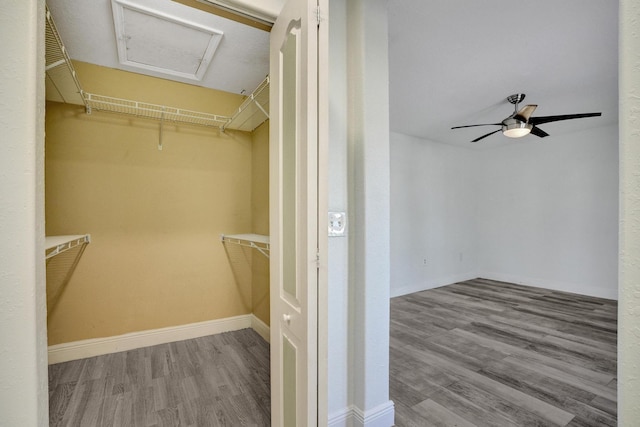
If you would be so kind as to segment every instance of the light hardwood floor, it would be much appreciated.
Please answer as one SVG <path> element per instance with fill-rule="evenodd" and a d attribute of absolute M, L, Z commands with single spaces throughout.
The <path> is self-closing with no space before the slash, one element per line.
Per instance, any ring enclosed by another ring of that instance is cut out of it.
<path fill-rule="evenodd" d="M 396 403 L 396 426 L 616 426 L 616 369 L 617 305 L 614 301 L 481 279 L 477 279 L 391 299 L 390 374 L 390 397 Z"/>
<path fill-rule="evenodd" d="M 130 426 L 134 427 L 189 426 L 199 427 L 216 426 L 266 426 L 270 424 L 269 345 L 251 329 L 232 332 L 52 365 L 49 370 L 50 426 Z"/>

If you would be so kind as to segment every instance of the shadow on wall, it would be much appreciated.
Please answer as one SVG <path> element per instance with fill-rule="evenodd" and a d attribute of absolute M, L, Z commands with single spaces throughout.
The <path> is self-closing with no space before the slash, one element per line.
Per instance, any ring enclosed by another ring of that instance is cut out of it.
<path fill-rule="evenodd" d="M 226 243 L 223 243 L 225 250 L 236 284 L 240 290 L 244 303 L 251 307 L 251 312 L 258 318 L 268 326 L 270 323 L 270 293 L 269 282 L 270 270 L 268 255 L 262 251 L 252 248 L 235 244 Z"/>
<path fill-rule="evenodd" d="M 46 274 L 47 314 L 48 320 L 54 313 L 58 303 L 68 284 L 88 244 L 83 244 L 46 260 Z"/>
<path fill-rule="evenodd" d="M 252 305 L 251 297 L 252 281 L 252 272 L 251 268 L 252 262 L 252 258 L 251 249 L 239 245 L 223 243 L 228 260 L 236 283 L 240 291 L 243 302 L 246 307 L 251 307 Z"/>

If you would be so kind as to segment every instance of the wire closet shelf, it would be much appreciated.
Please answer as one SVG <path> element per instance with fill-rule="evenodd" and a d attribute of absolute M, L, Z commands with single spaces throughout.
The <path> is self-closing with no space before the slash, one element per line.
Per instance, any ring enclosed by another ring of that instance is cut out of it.
<path fill-rule="evenodd" d="M 90 243 L 91 239 L 89 234 L 83 235 L 73 235 L 51 236 L 45 236 L 45 259 L 49 259 L 55 256 L 81 245 Z"/>
<path fill-rule="evenodd" d="M 243 102 L 229 120 L 222 128 L 223 132 L 226 128 L 246 131 L 252 131 L 269 118 L 269 89 L 270 79 L 268 75 L 258 86 Z"/>
<path fill-rule="evenodd" d="M 138 117 L 159 120 L 166 122 L 170 122 L 185 123 L 195 125 L 220 128 L 229 121 L 229 117 L 213 114 L 153 104 L 132 100 L 118 98 L 84 92 L 83 94 L 87 103 L 88 113 L 90 113 L 94 110 L 98 111 L 130 115 Z"/>
<path fill-rule="evenodd" d="M 45 31 L 45 67 L 46 79 L 45 83 L 47 96 L 48 100 L 81 105 L 86 105 L 82 93 L 82 89 L 71 60 L 60 36 L 50 11 L 45 4 L 45 16 L 46 20 Z"/>

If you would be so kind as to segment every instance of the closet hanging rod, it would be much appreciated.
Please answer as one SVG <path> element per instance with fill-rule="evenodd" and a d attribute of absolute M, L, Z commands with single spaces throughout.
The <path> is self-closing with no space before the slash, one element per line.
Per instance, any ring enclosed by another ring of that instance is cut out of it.
<path fill-rule="evenodd" d="M 106 96 L 83 92 L 84 97 L 87 102 L 89 114 L 93 110 L 130 115 L 138 117 L 160 120 L 167 122 L 173 122 L 190 124 L 208 127 L 215 127 L 220 128 L 228 122 L 229 118 L 225 116 L 159 105 L 137 101 Z"/>

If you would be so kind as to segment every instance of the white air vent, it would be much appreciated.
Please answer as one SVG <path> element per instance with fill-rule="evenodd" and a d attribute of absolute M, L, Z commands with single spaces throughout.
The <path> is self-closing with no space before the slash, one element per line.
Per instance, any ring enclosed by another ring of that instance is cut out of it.
<path fill-rule="evenodd" d="M 112 4 L 118 49 L 119 60 L 121 64 L 167 75 L 196 80 L 202 79 L 212 59 L 216 49 L 223 35 L 220 31 L 202 24 L 177 17 L 128 0 L 112 0 Z"/>

